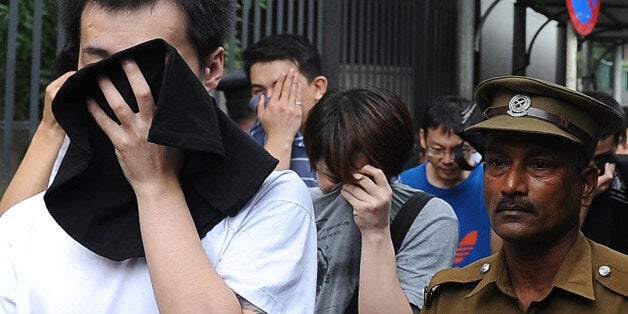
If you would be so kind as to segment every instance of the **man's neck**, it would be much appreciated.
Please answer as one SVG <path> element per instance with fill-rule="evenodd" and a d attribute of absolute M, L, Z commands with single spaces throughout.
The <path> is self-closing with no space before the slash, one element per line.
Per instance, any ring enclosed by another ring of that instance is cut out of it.
<path fill-rule="evenodd" d="M 578 230 L 573 230 L 567 235 L 558 240 L 557 242 L 545 247 L 541 244 L 534 244 L 518 245 L 504 241 L 504 253 L 512 285 L 517 295 L 521 307 L 525 312 L 533 301 L 543 299 L 551 290 L 553 281 L 565 257 L 573 245 L 578 234 Z"/>
<path fill-rule="evenodd" d="M 463 170 L 459 176 L 455 178 L 451 179 L 445 179 L 438 176 L 435 169 L 429 161 L 426 166 L 426 173 L 428 182 L 432 185 L 439 188 L 444 189 L 452 189 L 460 184 L 469 177 L 471 171 L 465 171 Z"/>

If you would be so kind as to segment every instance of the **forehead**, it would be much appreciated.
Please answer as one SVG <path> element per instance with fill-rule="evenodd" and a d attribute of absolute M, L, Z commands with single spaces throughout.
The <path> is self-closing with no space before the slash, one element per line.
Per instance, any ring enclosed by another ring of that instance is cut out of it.
<path fill-rule="evenodd" d="M 265 86 L 266 85 L 272 85 L 277 79 L 281 73 L 287 73 L 292 67 L 298 74 L 299 73 L 297 64 L 289 60 L 272 60 L 274 61 L 263 62 L 259 62 L 252 65 L 250 71 L 250 79 L 252 84 L 257 85 Z"/>
<path fill-rule="evenodd" d="M 113 10 L 105 8 L 92 2 L 86 5 L 81 15 L 80 38 L 80 48 L 91 47 L 104 50 L 110 54 L 120 51 L 146 41 L 157 38 L 162 38 L 179 50 L 185 50 L 188 43 L 185 35 L 186 19 L 185 15 L 175 3 L 170 1 L 157 1 L 153 4 L 148 4 L 138 8 Z"/>
<path fill-rule="evenodd" d="M 453 146 L 460 144 L 462 140 L 453 130 L 449 131 L 445 131 L 441 125 L 437 127 L 429 127 L 426 137 L 427 142 L 446 146 L 450 144 Z"/>
<path fill-rule="evenodd" d="M 485 131 L 486 143 L 486 148 L 487 152 L 515 152 L 519 155 L 539 154 L 563 156 L 575 156 L 576 150 L 576 144 L 570 142 L 565 139 L 545 134 L 540 134 L 511 131 Z"/>

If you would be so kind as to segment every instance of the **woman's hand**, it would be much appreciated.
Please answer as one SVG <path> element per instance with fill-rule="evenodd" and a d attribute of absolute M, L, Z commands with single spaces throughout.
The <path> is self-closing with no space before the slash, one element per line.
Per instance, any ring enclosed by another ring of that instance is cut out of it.
<path fill-rule="evenodd" d="M 381 232 L 389 229 L 390 221 L 390 214 L 392 198 L 392 190 L 383 171 L 374 167 L 369 165 L 365 165 L 354 174 L 358 184 L 344 184 L 342 189 L 341 194 L 353 207 L 353 212 L 355 223 L 363 234 L 369 232 Z"/>

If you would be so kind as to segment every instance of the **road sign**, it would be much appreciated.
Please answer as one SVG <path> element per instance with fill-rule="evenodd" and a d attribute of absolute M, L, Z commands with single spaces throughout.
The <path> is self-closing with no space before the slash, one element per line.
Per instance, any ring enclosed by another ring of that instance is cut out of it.
<path fill-rule="evenodd" d="M 566 0 L 566 2 L 570 18 L 575 30 L 580 34 L 584 36 L 589 34 L 593 29 L 597 21 L 602 0 Z"/>

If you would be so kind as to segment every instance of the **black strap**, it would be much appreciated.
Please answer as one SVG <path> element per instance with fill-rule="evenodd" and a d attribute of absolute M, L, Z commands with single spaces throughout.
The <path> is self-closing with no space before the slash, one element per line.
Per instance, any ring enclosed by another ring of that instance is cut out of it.
<path fill-rule="evenodd" d="M 401 245 L 407 233 L 414 221 L 428 201 L 434 197 L 433 195 L 423 192 L 418 192 L 406 201 L 392 222 L 390 228 L 395 253 L 398 253 Z"/>
<path fill-rule="evenodd" d="M 423 192 L 418 192 L 407 200 L 393 220 L 390 226 L 391 236 L 394 248 L 395 254 L 399 251 L 401 244 L 414 221 L 429 200 L 433 198 L 433 195 Z M 358 297 L 359 285 L 358 285 L 345 311 L 346 314 L 358 314 Z"/>

